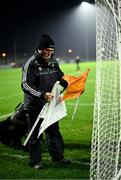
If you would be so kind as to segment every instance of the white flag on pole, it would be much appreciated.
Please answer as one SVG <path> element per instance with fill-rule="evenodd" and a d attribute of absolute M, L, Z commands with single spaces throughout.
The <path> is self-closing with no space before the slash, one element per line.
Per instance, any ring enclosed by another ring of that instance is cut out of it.
<path fill-rule="evenodd" d="M 65 103 L 64 101 L 60 101 L 61 98 L 59 86 L 59 82 L 57 81 L 54 86 L 52 90 L 52 92 L 54 95 L 53 99 L 52 99 L 49 104 L 48 102 L 45 106 L 43 113 L 41 114 L 41 118 L 43 118 L 44 119 L 40 126 L 39 132 L 38 134 L 38 138 L 42 132 L 48 127 L 54 123 L 58 121 L 67 115 L 67 111 L 66 108 Z"/>
<path fill-rule="evenodd" d="M 54 86 L 52 90 L 52 92 L 54 95 L 53 99 L 43 107 L 43 108 L 39 114 L 36 121 L 35 122 L 32 128 L 23 144 L 25 146 L 27 143 L 29 139 L 37 125 L 41 117 L 42 118 L 44 119 L 42 123 L 41 124 L 38 134 L 38 138 L 42 132 L 48 127 L 54 123 L 58 121 L 67 115 L 67 111 L 66 108 L 65 103 L 64 101 L 60 101 L 61 95 L 60 96 L 59 82 L 57 81 Z"/>

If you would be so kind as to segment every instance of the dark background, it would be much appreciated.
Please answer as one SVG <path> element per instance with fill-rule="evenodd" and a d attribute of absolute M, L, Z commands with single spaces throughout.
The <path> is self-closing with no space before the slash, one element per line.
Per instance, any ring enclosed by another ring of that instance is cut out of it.
<path fill-rule="evenodd" d="M 88 16 L 87 19 L 78 14 L 77 22 L 72 16 L 74 9 L 81 4 L 81 0 L 61 0 L 59 1 L 55 0 L 37 1 L 39 0 L 29 1 L 21 0 L 15 1 L 5 1 L 1 3 L 0 8 L 1 25 L 0 26 L 0 52 L 14 53 L 14 47 L 16 47 L 16 53 L 28 53 L 32 54 L 36 48 L 38 44 L 39 39 L 42 34 L 45 33 L 49 34 L 54 40 L 56 45 L 56 56 L 62 56 L 66 55 L 68 49 L 73 49 L 74 56 L 78 55 L 82 57 L 86 56 L 93 59 L 95 56 L 95 20 L 94 15 L 90 20 Z M 89 0 L 90 4 L 94 5 L 94 0 Z M 91 25 L 90 23 L 91 20 Z"/>

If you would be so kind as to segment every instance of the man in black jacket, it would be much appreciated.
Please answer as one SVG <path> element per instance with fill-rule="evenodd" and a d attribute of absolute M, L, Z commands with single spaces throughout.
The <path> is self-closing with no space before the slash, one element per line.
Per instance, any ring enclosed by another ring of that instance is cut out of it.
<path fill-rule="evenodd" d="M 60 81 L 60 84 L 65 88 L 66 88 L 68 84 L 65 80 L 61 79 L 64 74 L 61 70 L 56 60 L 54 59 L 55 45 L 53 41 L 47 34 L 41 36 L 40 40 L 39 45 L 35 53 L 26 63 L 23 68 L 22 79 L 22 88 L 24 92 L 24 109 L 26 113 L 26 117 L 28 122 L 29 130 L 31 129 L 33 125 L 36 120 L 39 113 L 43 107 L 47 102 L 52 100 L 53 96 L 51 92 L 52 88 L 56 81 Z M 53 161 L 55 161 L 63 163 L 69 163 L 70 161 L 64 159 L 64 144 L 63 139 L 60 133 L 59 128 L 58 121 L 47 128 L 45 131 L 48 141 L 49 152 L 51 156 Z M 42 137 L 41 135 L 39 139 L 37 139 L 38 131 L 40 125 L 39 123 L 37 127 L 34 131 L 30 138 L 29 143 L 29 147 L 30 157 L 29 164 L 30 166 L 38 169 L 42 169 L 43 167 L 41 153 L 41 141 Z M 40 120 L 41 124 L 42 120 Z"/>

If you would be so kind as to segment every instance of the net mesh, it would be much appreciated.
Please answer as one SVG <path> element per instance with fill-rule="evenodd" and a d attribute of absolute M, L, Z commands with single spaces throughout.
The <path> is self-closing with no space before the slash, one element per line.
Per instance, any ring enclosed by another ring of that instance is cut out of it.
<path fill-rule="evenodd" d="M 109 0 L 111 1 L 103 0 L 96 0 L 96 59 L 96 89 L 94 110 L 93 123 L 93 130 L 92 141 L 91 154 L 90 175 L 90 179 L 100 179 L 105 180 L 114 178 L 118 173 L 121 167 L 121 155 L 120 157 L 121 152 L 120 143 L 121 129 L 120 106 L 120 71 L 119 48 L 119 32 L 120 28 L 119 23 L 119 13 L 118 9 L 119 5 L 119 0 Z"/>

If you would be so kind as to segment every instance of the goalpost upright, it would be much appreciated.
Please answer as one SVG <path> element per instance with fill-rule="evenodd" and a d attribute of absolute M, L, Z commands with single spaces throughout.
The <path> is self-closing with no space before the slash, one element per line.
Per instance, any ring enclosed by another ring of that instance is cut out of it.
<path fill-rule="evenodd" d="M 93 122 L 93 128 L 92 141 L 91 152 L 90 175 L 90 179 L 104 180 L 111 179 L 117 179 L 121 178 L 121 0 L 96 0 L 95 6 L 96 8 L 96 85 Z"/>

